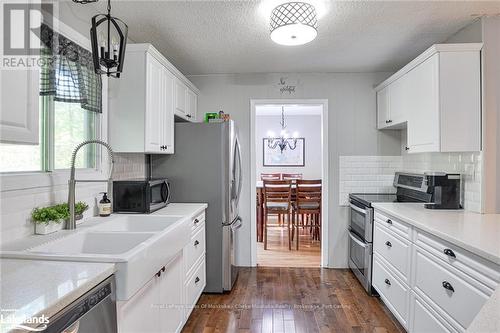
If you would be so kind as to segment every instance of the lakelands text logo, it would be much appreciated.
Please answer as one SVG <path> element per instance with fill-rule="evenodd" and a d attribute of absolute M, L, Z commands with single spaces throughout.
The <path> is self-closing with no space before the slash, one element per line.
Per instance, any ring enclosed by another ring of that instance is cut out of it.
<path fill-rule="evenodd" d="M 29 317 L 23 314 L 19 316 L 18 311 L 11 309 L 1 309 L 0 318 L 0 331 L 20 330 L 32 332 L 40 332 L 45 330 L 48 326 L 49 322 L 49 318 L 43 314 L 39 316 Z"/>
<path fill-rule="evenodd" d="M 3 19 L 2 29 L 3 31 L 3 36 L 1 52 L 1 67 L 11 69 L 33 67 L 39 67 L 40 50 L 42 45 L 41 36 L 41 28 L 42 22 L 52 27 L 52 19 L 54 11 L 54 4 L 50 3 L 33 3 L 17 2 L 13 1 L 2 1 L 1 15 Z"/>

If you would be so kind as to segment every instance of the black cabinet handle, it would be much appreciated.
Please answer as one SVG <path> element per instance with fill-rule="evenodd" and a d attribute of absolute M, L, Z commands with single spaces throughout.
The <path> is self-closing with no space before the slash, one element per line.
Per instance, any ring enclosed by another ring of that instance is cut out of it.
<path fill-rule="evenodd" d="M 449 282 L 445 281 L 443 281 L 442 284 L 443 288 L 444 288 L 452 292 L 454 292 L 454 288 L 453 287 Z"/>
<path fill-rule="evenodd" d="M 161 275 L 161 270 L 159 270 L 156 274 L 157 277 L 160 277 Z"/>
<path fill-rule="evenodd" d="M 391 123 L 392 123 L 392 120 L 386 120 L 385 122 L 386 124 Z"/>
<path fill-rule="evenodd" d="M 198 224 L 199 222 L 198 218 L 197 220 L 196 218 L 194 221 L 194 224 Z"/>
<path fill-rule="evenodd" d="M 195 240 L 194 245 L 195 246 L 199 245 L 199 241 L 197 240 Z"/>
<path fill-rule="evenodd" d="M 411 149 L 409 147 L 405 147 L 405 150 L 408 151 Z"/>
<path fill-rule="evenodd" d="M 444 252 L 443 250 L 444 254 L 445 254 L 450 257 L 456 258 L 456 256 L 454 252 L 451 249 L 447 248 L 445 250 L 444 248 Z"/>
<path fill-rule="evenodd" d="M 389 285 L 390 287 L 391 283 L 389 279 L 385 279 L 384 283 L 385 282 L 388 286 Z"/>
<path fill-rule="evenodd" d="M 189 114 L 185 115 L 189 118 L 193 117 Z"/>
<path fill-rule="evenodd" d="M 195 282 L 196 285 L 200 280 L 199 277 L 196 277 L 194 282 Z"/>
<path fill-rule="evenodd" d="M 164 267 L 166 266 L 162 267 L 161 271 L 164 272 L 165 272 L 166 268 Z"/>
<path fill-rule="evenodd" d="M 391 219 L 387 219 L 386 223 L 387 221 L 387 223 L 392 225 L 392 220 Z"/>
<path fill-rule="evenodd" d="M 391 242 L 387 241 L 386 241 L 385 245 L 389 247 L 393 247 L 392 246 Z"/>

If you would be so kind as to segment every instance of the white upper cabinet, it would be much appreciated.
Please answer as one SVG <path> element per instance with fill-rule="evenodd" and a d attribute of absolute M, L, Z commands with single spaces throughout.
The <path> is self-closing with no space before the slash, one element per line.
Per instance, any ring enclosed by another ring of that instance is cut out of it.
<path fill-rule="evenodd" d="M 170 154 L 174 153 L 174 116 L 182 109 L 184 114 L 188 114 L 188 90 L 196 96 L 197 90 L 191 83 L 150 44 L 131 44 L 127 46 L 126 63 L 126 69 L 122 74 L 120 79 L 110 80 L 109 91 L 109 136 L 111 145 L 116 152 L 129 152 Z M 188 121 L 189 117 L 184 116 Z M 179 95 L 183 96 L 180 100 Z"/>
<path fill-rule="evenodd" d="M 197 93 L 191 89 L 184 83 L 180 80 L 177 79 L 175 83 L 175 115 L 184 120 L 192 122 L 196 122 L 197 106 Z"/>
<path fill-rule="evenodd" d="M 480 51 L 482 47 L 482 43 L 470 43 L 466 44 L 438 44 L 434 45 L 396 73 L 376 87 L 377 97 L 378 129 L 407 127 L 407 148 L 410 153 L 427 152 L 443 152 L 476 151 L 481 150 L 481 86 Z"/>
<path fill-rule="evenodd" d="M 192 90 L 188 90 L 187 93 L 187 114 L 186 116 L 192 121 L 196 121 L 197 117 L 197 96 Z"/>
<path fill-rule="evenodd" d="M 187 114 L 187 93 L 188 89 L 186 85 L 182 82 L 180 80 L 176 80 L 175 85 L 175 109 L 177 114 L 181 116 L 183 116 Z"/>
<path fill-rule="evenodd" d="M 0 142 L 23 144 L 32 144 L 34 145 L 39 143 L 39 71 L 34 69 L 30 70 L 6 70 L 2 69 L 0 72 Z"/>

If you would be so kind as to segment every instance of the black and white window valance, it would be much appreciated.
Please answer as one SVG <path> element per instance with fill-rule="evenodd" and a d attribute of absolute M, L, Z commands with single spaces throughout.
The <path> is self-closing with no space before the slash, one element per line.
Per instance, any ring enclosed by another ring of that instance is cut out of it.
<path fill-rule="evenodd" d="M 102 113 L 102 85 L 101 76 L 94 72 L 93 60 L 91 52 L 72 41 L 66 37 L 52 30 L 49 26 L 42 24 L 41 29 L 41 39 L 45 47 L 41 52 L 41 56 L 43 59 L 43 65 L 41 71 L 40 96 L 53 96 L 55 101 L 74 103 L 80 103 L 82 108 L 93 112 Z"/>

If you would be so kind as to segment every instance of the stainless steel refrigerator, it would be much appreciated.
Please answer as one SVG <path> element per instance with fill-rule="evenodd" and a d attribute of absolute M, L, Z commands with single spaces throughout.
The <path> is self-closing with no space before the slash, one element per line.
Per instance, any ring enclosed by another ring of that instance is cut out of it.
<path fill-rule="evenodd" d="M 206 218 L 206 265 L 207 281 L 205 292 L 218 293 L 231 290 L 238 273 L 238 269 L 235 265 L 234 233 L 241 225 L 242 221 L 238 213 L 239 202 L 242 184 L 241 155 L 236 126 L 232 120 L 224 123 L 175 123 L 175 153 L 171 155 L 154 155 L 151 159 L 151 176 L 156 177 L 167 177 L 171 188 L 171 202 L 203 202 L 208 203 Z"/>

